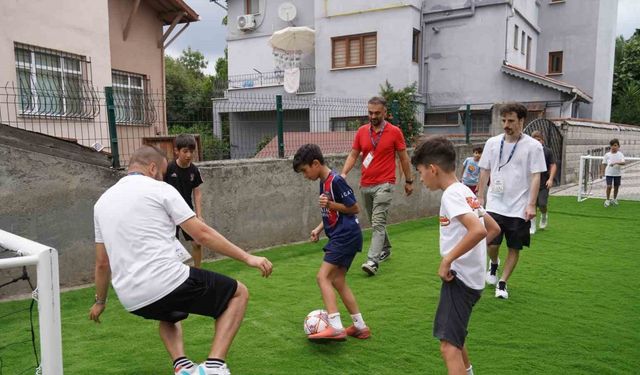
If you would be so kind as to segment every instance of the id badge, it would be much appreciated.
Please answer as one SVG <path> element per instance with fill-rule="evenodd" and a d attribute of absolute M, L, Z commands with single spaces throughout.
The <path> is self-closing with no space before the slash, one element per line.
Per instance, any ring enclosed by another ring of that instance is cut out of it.
<path fill-rule="evenodd" d="M 178 239 L 175 239 L 174 242 L 175 254 L 179 261 L 184 263 L 185 262 L 191 259 L 191 255 L 190 254 L 184 247 Z"/>
<path fill-rule="evenodd" d="M 502 195 L 504 192 L 504 182 L 501 177 L 496 179 L 491 180 L 491 187 L 490 192 L 495 195 Z"/>
<path fill-rule="evenodd" d="M 373 153 L 369 152 L 363 161 L 363 165 L 366 169 L 368 167 L 373 159 Z"/>

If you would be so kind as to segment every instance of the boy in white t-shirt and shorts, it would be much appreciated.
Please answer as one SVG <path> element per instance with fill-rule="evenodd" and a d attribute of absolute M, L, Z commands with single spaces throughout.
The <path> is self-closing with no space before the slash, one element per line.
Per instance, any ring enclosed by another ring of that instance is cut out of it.
<path fill-rule="evenodd" d="M 489 216 L 484 214 L 484 210 L 471 190 L 457 180 L 455 162 L 456 156 L 453 144 L 444 137 L 430 137 L 423 140 L 415 150 L 411 161 L 419 171 L 421 182 L 431 191 L 442 190 L 440 214 L 440 253 L 443 258 L 438 271 L 442 283 L 439 303 L 435 317 L 433 335 L 440 340 L 441 353 L 450 374 L 468 375 L 473 373 L 465 342 L 469 320 L 473 307 L 480 297 L 485 284 L 486 260 L 486 247 L 485 236 L 489 241 L 498 234 L 500 229 L 496 222 Z"/>
<path fill-rule="evenodd" d="M 606 199 L 604 203 L 605 208 L 611 205 L 618 205 L 618 201 L 617 198 L 622 175 L 621 166 L 626 164 L 623 153 L 619 151 L 620 145 L 619 140 L 614 138 L 610 142 L 610 151 L 605 154 L 603 160 L 601 167 L 601 178 L 603 173 L 606 178 Z M 613 198 L 611 201 L 610 199 L 612 187 L 613 185 Z"/>

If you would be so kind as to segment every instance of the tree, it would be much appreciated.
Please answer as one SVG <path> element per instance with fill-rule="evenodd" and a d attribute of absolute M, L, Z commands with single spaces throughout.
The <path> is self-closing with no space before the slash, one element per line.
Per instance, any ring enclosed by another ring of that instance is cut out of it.
<path fill-rule="evenodd" d="M 204 76 L 204 73 L 201 71 L 208 66 L 208 62 L 200 51 L 192 50 L 190 46 L 186 48 L 188 49 L 182 51 L 182 55 L 178 59 L 178 61 L 185 66 L 188 70 L 192 72 L 198 76 Z"/>
<path fill-rule="evenodd" d="M 636 32 L 628 41 L 621 36 L 616 39 L 616 46 L 614 68 L 614 77 L 612 103 L 612 121 L 622 123 L 640 125 L 640 32 Z"/>
<path fill-rule="evenodd" d="M 423 132 L 419 122 L 416 118 L 417 106 L 414 96 L 416 95 L 417 85 L 415 82 L 411 85 L 396 91 L 387 80 L 380 88 L 380 94 L 387 102 L 389 116 L 394 116 L 394 110 L 398 110 L 397 111 L 397 118 L 390 117 L 391 122 L 400 127 L 408 145 L 412 144 L 415 137 Z M 394 103 L 397 100 L 397 109 Z"/>

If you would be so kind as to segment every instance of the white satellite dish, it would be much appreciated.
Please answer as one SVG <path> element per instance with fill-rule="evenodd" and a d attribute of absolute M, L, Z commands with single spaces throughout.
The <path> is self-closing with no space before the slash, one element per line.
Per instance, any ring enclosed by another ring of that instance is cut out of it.
<path fill-rule="evenodd" d="M 291 21 L 295 18 L 297 14 L 297 10 L 294 4 L 293 4 L 289 2 L 284 2 L 279 6 L 278 11 L 278 15 L 280 19 L 286 22 L 290 22 Z"/>

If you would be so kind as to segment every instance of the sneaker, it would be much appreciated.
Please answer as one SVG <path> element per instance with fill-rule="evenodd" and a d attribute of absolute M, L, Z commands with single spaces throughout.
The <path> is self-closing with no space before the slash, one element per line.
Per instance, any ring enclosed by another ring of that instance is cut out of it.
<path fill-rule="evenodd" d="M 361 266 L 363 271 L 367 273 L 368 275 L 373 276 L 377 273 L 378 269 L 378 263 L 374 261 L 370 260 L 368 260 Z"/>
<path fill-rule="evenodd" d="M 497 272 L 500 262 L 499 258 L 497 264 L 493 264 L 489 258 L 489 270 L 486 275 L 486 283 L 490 285 L 496 285 L 497 281 Z"/>
<path fill-rule="evenodd" d="M 530 220 L 530 229 L 529 231 L 531 235 L 535 234 L 536 232 L 536 218 L 532 218 L 534 219 Z"/>
<path fill-rule="evenodd" d="M 201 363 L 197 368 L 198 372 L 195 372 L 192 374 L 197 375 L 231 375 L 230 371 L 227 366 L 225 362 L 221 367 L 215 368 L 207 368 L 205 364 L 206 363 Z"/>
<path fill-rule="evenodd" d="M 352 325 L 347 328 L 346 329 L 346 334 L 349 336 L 354 337 L 360 339 L 368 339 L 371 335 L 369 327 L 364 327 L 366 328 L 360 329 L 356 328 L 355 325 Z"/>
<path fill-rule="evenodd" d="M 498 286 L 495 292 L 495 297 L 497 298 L 506 299 L 510 298 L 507 290 L 506 282 L 504 281 L 499 281 Z"/>
<path fill-rule="evenodd" d="M 327 341 L 331 340 L 336 341 L 345 341 L 347 334 L 345 329 L 337 329 L 329 325 L 328 327 L 321 331 L 314 334 L 311 334 L 307 336 L 309 340 L 314 341 Z"/>
<path fill-rule="evenodd" d="M 548 216 L 547 214 L 543 214 L 541 217 L 540 223 L 539 227 L 541 228 L 539 229 L 545 229 L 547 227 L 548 221 Z"/>
<path fill-rule="evenodd" d="M 605 200 L 604 203 L 604 207 L 609 207 L 610 205 L 610 200 Z"/>
<path fill-rule="evenodd" d="M 389 250 L 384 250 L 380 253 L 379 258 L 379 262 L 383 262 L 387 260 L 390 256 L 391 255 L 391 251 Z"/>
<path fill-rule="evenodd" d="M 611 199 L 611 204 L 616 206 L 618 205 L 618 201 L 617 199 L 613 199 L 612 201 Z"/>
<path fill-rule="evenodd" d="M 190 368 L 180 367 L 174 370 L 175 371 L 175 375 L 199 375 L 198 371 L 199 367 L 196 363 Z"/>

